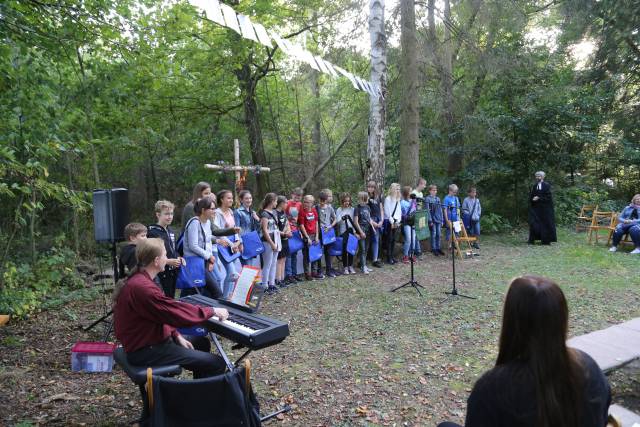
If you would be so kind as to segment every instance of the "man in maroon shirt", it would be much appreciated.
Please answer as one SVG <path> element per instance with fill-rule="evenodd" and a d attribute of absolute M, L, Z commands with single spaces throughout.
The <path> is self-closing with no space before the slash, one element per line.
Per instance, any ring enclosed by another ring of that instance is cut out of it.
<path fill-rule="evenodd" d="M 222 357 L 209 353 L 210 343 L 206 337 L 190 337 L 190 341 L 177 332 L 176 327 L 188 327 L 201 324 L 214 315 L 221 320 L 225 320 L 228 316 L 227 310 L 213 307 L 198 307 L 166 297 L 153 280 L 158 273 L 164 270 L 167 261 L 165 245 L 160 239 L 152 238 L 144 241 L 136 247 L 136 257 L 138 261 L 137 271 L 128 279 L 115 298 L 114 312 L 116 336 L 123 346 L 130 364 L 140 366 L 152 366 L 177 364 L 193 372 L 194 378 L 198 378 L 216 375 L 224 372 L 225 366 Z"/>

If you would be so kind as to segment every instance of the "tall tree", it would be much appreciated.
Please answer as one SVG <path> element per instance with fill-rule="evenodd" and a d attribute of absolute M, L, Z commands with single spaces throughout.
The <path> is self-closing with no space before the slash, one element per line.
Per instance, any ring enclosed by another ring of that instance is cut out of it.
<path fill-rule="evenodd" d="M 384 185 L 385 171 L 385 149 L 386 115 L 385 97 L 387 90 L 387 55 L 386 51 L 387 43 L 385 30 L 384 7 L 384 0 L 370 0 L 369 28 L 371 47 L 371 82 L 380 86 L 380 93 L 370 96 L 370 107 L 367 152 L 367 168 L 366 179 L 375 181 L 380 190 Z"/>
<path fill-rule="evenodd" d="M 419 81 L 417 51 L 417 39 L 415 17 L 415 0 L 400 0 L 401 22 L 401 50 L 400 71 L 401 89 L 400 122 L 400 181 L 402 185 L 414 185 L 419 175 L 420 154 L 419 135 Z"/>

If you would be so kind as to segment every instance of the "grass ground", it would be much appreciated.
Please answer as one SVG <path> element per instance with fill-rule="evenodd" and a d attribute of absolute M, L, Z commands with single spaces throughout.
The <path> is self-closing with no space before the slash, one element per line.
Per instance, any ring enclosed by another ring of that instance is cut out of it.
<path fill-rule="evenodd" d="M 468 394 L 478 376 L 494 364 L 504 293 L 511 277 L 528 273 L 550 276 L 561 285 L 570 303 L 570 335 L 578 335 L 640 316 L 640 257 L 622 253 L 611 254 L 602 246 L 588 246 L 584 235 L 560 230 L 559 243 L 548 247 L 526 245 L 524 234 L 483 237 L 481 256 L 456 262 L 459 291 L 478 298 L 474 300 L 459 298 L 441 302 L 452 281 L 450 258 L 426 256 L 416 266 L 416 279 L 426 288 L 420 297 L 412 288 L 390 293 L 392 288 L 408 279 L 408 266 L 385 267 L 368 276 L 358 275 L 301 284 L 270 297 L 263 303 L 262 314 L 289 321 L 291 334 L 282 344 L 252 354 L 253 382 L 265 414 L 287 402 L 294 410 L 273 424 L 308 426 L 343 425 L 433 425 L 444 419 L 463 421 Z M 69 371 L 69 352 L 73 341 L 98 338 L 101 332 L 83 333 L 77 325 L 87 323 L 102 306 L 99 301 L 66 304 L 63 308 L 43 312 L 28 321 L 12 323 L 0 329 L 1 354 L 0 377 L 5 397 L 0 400 L 0 424 L 115 425 L 136 419 L 140 408 L 135 388 L 119 369 L 113 374 L 76 374 Z M 640 385 L 637 365 L 611 374 L 614 400 L 640 413 Z"/>

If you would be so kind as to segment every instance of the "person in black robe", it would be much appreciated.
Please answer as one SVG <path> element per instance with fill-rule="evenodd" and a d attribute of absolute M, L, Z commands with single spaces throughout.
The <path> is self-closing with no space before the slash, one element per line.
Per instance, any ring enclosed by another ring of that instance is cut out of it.
<path fill-rule="evenodd" d="M 540 240 L 543 244 L 548 245 L 552 242 L 557 242 L 555 220 L 555 216 L 550 184 L 544 181 L 545 173 L 540 171 L 535 173 L 537 182 L 532 186 L 529 197 L 529 211 L 528 215 L 529 229 L 529 234 L 528 243 L 533 245 L 536 240 Z"/>

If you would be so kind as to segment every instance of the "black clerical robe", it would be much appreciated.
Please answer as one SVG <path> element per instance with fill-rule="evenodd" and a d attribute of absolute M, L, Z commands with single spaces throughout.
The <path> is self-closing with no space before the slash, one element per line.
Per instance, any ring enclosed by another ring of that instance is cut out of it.
<path fill-rule="evenodd" d="M 529 212 L 528 216 L 529 228 L 529 244 L 537 240 L 541 240 L 543 244 L 547 244 L 557 241 L 555 220 L 555 216 L 550 184 L 544 182 L 536 183 L 531 189 L 529 197 Z M 540 198 L 536 201 L 533 200 L 535 196 Z"/>

